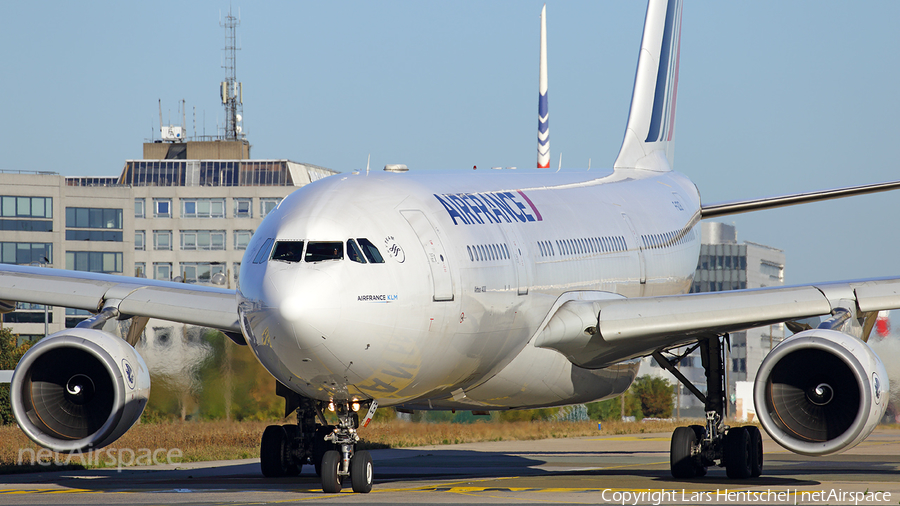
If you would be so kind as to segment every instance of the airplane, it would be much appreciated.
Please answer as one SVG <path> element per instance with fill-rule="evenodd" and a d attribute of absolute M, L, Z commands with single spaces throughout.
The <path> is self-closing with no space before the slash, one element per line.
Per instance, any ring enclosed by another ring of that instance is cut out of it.
<path fill-rule="evenodd" d="M 248 347 L 277 382 L 276 390 L 298 422 L 267 427 L 261 439 L 261 470 L 265 476 L 295 476 L 303 465 L 314 464 L 326 493 L 340 492 L 348 476 L 354 492 L 370 492 L 375 468 L 369 452 L 357 449 L 359 427 L 367 424 L 379 406 L 425 409 L 495 410 L 563 406 L 614 397 L 625 392 L 638 374 L 640 357 L 651 356 L 678 377 L 673 349 L 699 349 L 707 378 L 706 392 L 679 377 L 705 404 L 706 423 L 674 429 L 670 449 L 670 473 L 681 480 L 705 475 L 709 466 L 723 466 L 729 478 L 744 479 L 763 473 L 762 438 L 757 427 L 727 426 L 724 352 L 730 332 L 784 321 L 795 333 L 765 357 L 754 385 L 754 399 L 760 423 L 775 443 L 803 455 L 823 455 L 852 448 L 870 434 L 886 409 L 890 384 L 883 364 L 865 342 L 880 311 L 900 308 L 900 278 L 867 279 L 796 286 L 688 294 L 700 251 L 700 219 L 894 189 L 900 181 L 706 205 L 690 178 L 672 169 L 680 47 L 681 0 L 649 0 L 626 132 L 612 170 L 602 172 L 499 171 L 455 173 L 384 172 L 335 175 L 297 189 L 263 220 L 246 249 L 237 290 L 99 274 L 8 265 L 0 265 L 0 307 L 10 310 L 19 301 L 92 310 L 95 315 L 75 327 L 44 337 L 22 357 L 11 379 L 11 401 L 18 425 L 36 443 L 62 453 L 97 449 L 114 442 L 138 420 L 150 393 L 150 375 L 134 346 L 148 317 L 220 329 L 235 342 Z M 124 339 L 107 331 L 113 323 L 132 321 Z M 339 423 L 330 426 L 322 413 L 333 408 Z M 798 321 L 823 316 L 815 329 Z"/>

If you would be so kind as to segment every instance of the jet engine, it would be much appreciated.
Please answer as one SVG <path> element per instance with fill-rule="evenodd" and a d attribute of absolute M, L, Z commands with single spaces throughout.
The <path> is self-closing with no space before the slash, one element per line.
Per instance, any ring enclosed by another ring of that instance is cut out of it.
<path fill-rule="evenodd" d="M 40 445 L 59 452 L 78 452 L 101 448 L 113 442 L 126 432 L 139 418 L 146 404 L 150 389 L 150 378 L 146 364 L 133 347 L 123 340 L 100 330 L 81 328 L 74 328 L 55 333 L 38 342 L 20 360 L 15 370 L 10 387 L 12 410 L 19 425 L 29 438 Z"/>
<path fill-rule="evenodd" d="M 887 373 L 882 362 L 866 343 L 852 336 L 834 330 L 814 329 L 798 333 L 773 349 L 760 366 L 754 386 L 754 399 L 757 417 L 767 432 L 778 444 L 796 453 L 813 456 L 824 455 L 849 449 L 865 439 L 873 430 L 884 414 L 889 398 L 889 385 Z"/>

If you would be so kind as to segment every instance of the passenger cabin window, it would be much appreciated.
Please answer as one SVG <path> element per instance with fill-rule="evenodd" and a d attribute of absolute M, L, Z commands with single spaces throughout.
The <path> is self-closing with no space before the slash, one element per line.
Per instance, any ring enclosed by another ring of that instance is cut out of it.
<path fill-rule="evenodd" d="M 362 238 L 357 238 L 358 242 L 367 260 L 371 263 L 385 263 L 379 251 L 368 239 Z"/>
<path fill-rule="evenodd" d="M 305 262 L 316 262 L 330 260 L 339 260 L 343 258 L 343 242 L 316 242 L 310 241 L 307 246 L 307 249 L 305 257 Z"/>
<path fill-rule="evenodd" d="M 302 261 L 303 256 L 302 256 L 304 241 L 280 241 L 275 244 L 271 259 L 274 260 L 294 263 Z"/>

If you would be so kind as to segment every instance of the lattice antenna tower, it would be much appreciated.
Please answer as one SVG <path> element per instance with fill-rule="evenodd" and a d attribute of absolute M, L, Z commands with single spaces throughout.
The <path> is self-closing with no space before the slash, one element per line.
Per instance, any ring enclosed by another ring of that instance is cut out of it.
<path fill-rule="evenodd" d="M 224 63 L 222 67 L 226 70 L 226 80 L 220 84 L 220 96 L 225 109 L 226 120 L 225 135 L 225 140 L 237 140 L 246 138 L 242 127 L 242 85 L 236 78 L 236 53 L 239 49 L 236 42 L 236 28 L 240 23 L 240 19 L 233 16 L 230 8 L 224 21 L 219 24 L 225 28 Z"/>

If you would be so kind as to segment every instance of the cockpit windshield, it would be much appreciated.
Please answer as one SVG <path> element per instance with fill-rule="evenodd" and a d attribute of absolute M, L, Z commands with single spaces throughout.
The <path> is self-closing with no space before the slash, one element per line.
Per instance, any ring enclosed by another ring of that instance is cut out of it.
<path fill-rule="evenodd" d="M 384 261 L 378 250 L 368 239 L 364 238 L 358 238 L 359 245 L 360 245 L 366 258 L 367 258 L 370 263 L 383 263 Z"/>
<path fill-rule="evenodd" d="M 256 256 L 254 263 L 260 263 L 264 258 L 289 263 L 297 263 L 303 261 L 312 263 L 330 260 L 340 260 L 344 259 L 345 243 L 338 241 L 319 241 L 285 240 L 273 241 L 273 239 L 268 239 Z M 347 259 L 357 263 L 364 264 L 385 263 L 377 247 L 367 239 L 363 238 L 351 239 L 346 240 Z M 267 255 L 271 247 L 271 256 Z"/>
<path fill-rule="evenodd" d="M 274 260 L 294 263 L 302 261 L 302 254 L 304 242 L 302 241 L 278 241 L 275 245 L 271 259 Z"/>
<path fill-rule="evenodd" d="M 366 261 L 362 253 L 356 243 L 352 238 L 347 241 L 347 252 L 348 258 L 352 261 L 365 264 Z"/>
<path fill-rule="evenodd" d="M 305 257 L 305 262 L 316 262 L 330 260 L 339 260 L 343 258 L 343 242 L 324 241 L 318 242 L 310 241 L 307 246 Z"/>

